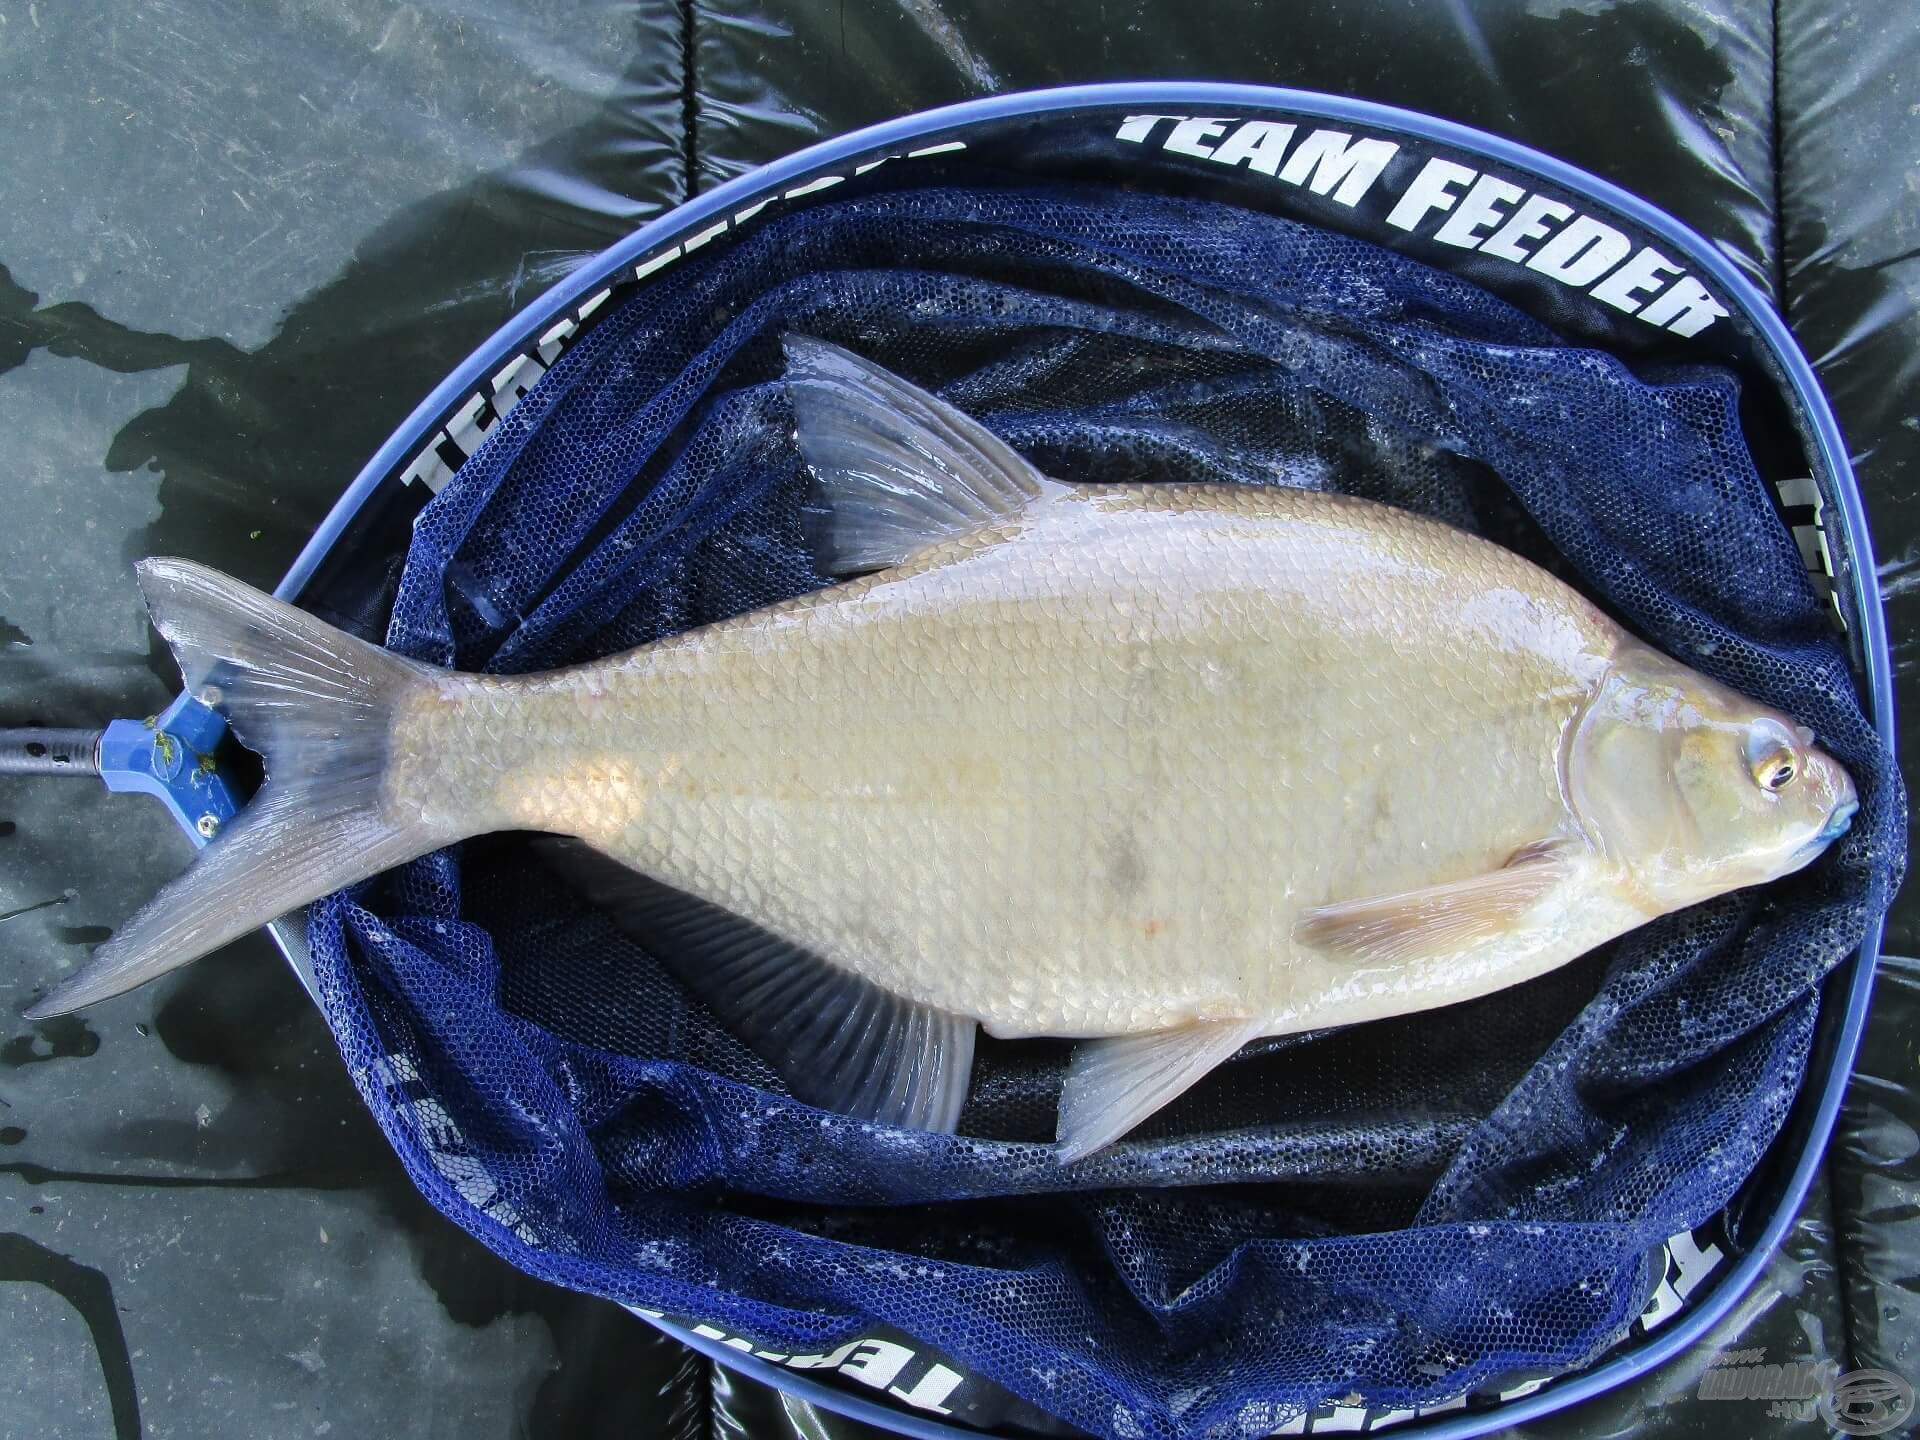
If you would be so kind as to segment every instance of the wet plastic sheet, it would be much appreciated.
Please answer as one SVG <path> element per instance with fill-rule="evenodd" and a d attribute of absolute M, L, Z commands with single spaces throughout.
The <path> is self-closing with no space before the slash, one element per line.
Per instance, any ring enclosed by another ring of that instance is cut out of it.
<path fill-rule="evenodd" d="M 824 1350 L 878 1322 L 920 1339 L 1033 1403 L 1098 1434 L 1257 1434 L 1341 1394 L 1406 1407 L 1582 1362 L 1619 1336 L 1647 1302 L 1649 1249 L 1721 1208 L 1779 1128 L 1806 1057 L 1817 983 L 1883 903 L 1902 849 L 1899 786 L 1854 703 L 1841 648 L 1740 438 L 1735 387 L 1720 371 L 1642 367 L 1560 345 L 1546 329 L 1472 286 L 1356 241 L 1227 207 L 1081 186 L 887 193 L 815 208 L 692 261 L 599 322 L 503 422 L 418 521 L 388 640 L 421 659 L 514 673 L 607 653 L 817 585 L 798 537 L 801 478 L 776 353 L 788 329 L 835 338 L 948 393 L 1058 476 L 1307 483 L 1417 507 L 1563 566 L 1661 647 L 1801 716 L 1856 773 L 1865 809 L 1854 834 L 1813 872 L 1667 919 L 1548 979 L 1462 1008 L 1255 1053 L 1149 1124 L 1140 1139 L 1064 1178 L 1041 1149 L 1065 1047 L 1003 1046 L 984 1055 L 960 1141 L 836 1121 L 771 1094 L 772 1079 L 641 953 L 506 840 L 443 854 L 316 911 L 313 940 L 323 999 L 362 1090 L 431 1199 L 531 1271 L 631 1302 L 707 1317 L 785 1353 Z M 1067 1187 L 1074 1225 L 996 1200 Z"/>

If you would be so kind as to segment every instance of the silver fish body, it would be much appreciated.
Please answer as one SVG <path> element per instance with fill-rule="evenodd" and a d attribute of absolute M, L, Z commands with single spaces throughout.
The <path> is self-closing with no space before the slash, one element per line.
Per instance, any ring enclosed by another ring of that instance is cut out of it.
<path fill-rule="evenodd" d="M 126 988 L 297 904 L 459 837 L 511 828 L 571 837 L 553 861 L 662 957 L 809 1101 L 891 1123 L 951 1131 L 964 1101 L 975 1033 L 1079 1038 L 1061 1101 L 1059 1157 L 1068 1161 L 1116 1139 L 1252 1039 L 1439 1007 L 1533 977 L 1665 911 L 1808 864 L 1857 808 L 1848 776 L 1795 722 L 1649 650 L 1566 585 L 1511 552 L 1435 521 L 1356 499 L 1277 487 L 1059 484 L 955 409 L 834 346 L 795 339 L 788 347 L 798 442 L 820 488 L 808 525 L 823 565 L 843 583 L 594 664 L 516 679 L 448 674 L 398 659 L 204 569 L 169 560 L 142 567 L 150 602 L 193 687 L 216 686 L 237 732 L 267 758 L 269 784 L 237 825 L 39 1009 L 46 1014 Z"/>
<path fill-rule="evenodd" d="M 1060 487 L 1011 520 L 938 544 L 905 564 L 592 666 L 530 681 L 490 682 L 402 717 L 399 748 L 425 762 L 393 769 L 394 802 L 442 805 L 450 822 L 480 803 L 494 827 L 576 834 L 633 868 L 744 917 L 891 992 L 979 1020 L 996 1036 L 1110 1037 L 1207 1020 L 1257 1022 L 1270 1035 L 1465 999 L 1539 971 L 1644 918 L 1616 901 L 1599 866 L 1570 872 L 1537 925 L 1412 965 L 1370 967 L 1303 943 L 1294 930 L 1315 907 L 1485 874 L 1542 836 L 1578 834 L 1564 779 L 1565 740 L 1624 637 L 1589 604 L 1510 552 L 1422 517 L 1333 495 L 1244 487 Z"/>

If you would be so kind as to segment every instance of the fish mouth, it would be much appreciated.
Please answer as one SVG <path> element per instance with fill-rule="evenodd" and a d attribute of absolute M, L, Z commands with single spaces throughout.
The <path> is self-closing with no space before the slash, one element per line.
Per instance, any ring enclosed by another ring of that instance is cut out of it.
<path fill-rule="evenodd" d="M 1858 799 L 1850 797 L 1834 808 L 1821 831 L 1808 840 L 1796 855 L 1796 859 L 1802 864 L 1809 862 L 1847 831 L 1860 807 Z"/>
<path fill-rule="evenodd" d="M 1859 801 L 1855 798 L 1850 798 L 1833 809 L 1825 826 L 1816 838 L 1819 843 L 1829 843 L 1847 831 L 1860 808 Z"/>

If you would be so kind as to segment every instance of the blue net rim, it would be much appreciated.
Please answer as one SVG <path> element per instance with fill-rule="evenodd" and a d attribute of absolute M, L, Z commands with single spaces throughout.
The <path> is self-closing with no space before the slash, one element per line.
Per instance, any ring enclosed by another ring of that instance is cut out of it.
<path fill-rule="evenodd" d="M 823 175 L 848 174 L 875 158 L 934 154 L 958 138 L 993 130 L 1150 110 L 1277 113 L 1387 133 L 1487 162 L 1575 196 L 1659 240 L 1665 252 L 1717 287 L 1732 312 L 1730 319 L 1792 415 L 1845 558 L 1834 596 L 1852 637 L 1854 662 L 1869 717 L 1890 753 L 1895 745 L 1890 655 L 1864 506 L 1835 417 L 1803 352 L 1770 302 L 1709 240 L 1652 204 L 1584 170 L 1505 138 L 1399 107 L 1286 88 L 1192 82 L 1128 82 L 1007 94 L 921 112 L 817 144 L 727 182 L 638 229 L 538 297 L 491 336 L 426 397 L 354 478 L 275 590 L 288 601 L 307 595 L 323 563 L 377 566 L 392 557 L 342 549 L 357 518 L 402 483 L 409 466 L 475 395 L 496 388 L 503 368 L 571 317 L 581 321 L 610 286 L 645 284 L 650 261 L 702 241 L 733 218 L 776 196 L 795 202 Z M 1759 1276 L 1808 1191 L 1831 1133 L 1862 1031 L 1884 923 L 1873 919 L 1856 953 L 1826 980 L 1814 1060 L 1770 1163 L 1757 1172 L 1734 1202 L 1766 1216 L 1737 1262 L 1702 1285 L 1672 1322 L 1631 1339 L 1608 1360 L 1497 1406 L 1396 1426 L 1401 1433 L 1435 1437 L 1484 1435 L 1566 1407 L 1644 1374 L 1690 1346 L 1727 1313 Z M 645 1318 L 714 1360 L 832 1411 L 902 1434 L 935 1438 L 979 1434 L 788 1371 L 669 1318 Z M 297 927 L 281 924 L 272 933 L 306 980 L 304 946 Z"/>

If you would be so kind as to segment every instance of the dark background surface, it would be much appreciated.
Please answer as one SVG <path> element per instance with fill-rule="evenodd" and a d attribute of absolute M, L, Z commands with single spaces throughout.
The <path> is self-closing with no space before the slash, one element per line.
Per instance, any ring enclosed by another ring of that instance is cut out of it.
<path fill-rule="evenodd" d="M 365 457 L 476 342 L 575 262 L 694 192 L 821 137 L 894 115 L 995 91 L 1097 79 L 1184 77 L 1290 84 L 1406 105 L 1520 139 L 1628 186 L 1717 240 L 1784 310 L 1833 398 L 1869 500 L 1906 716 L 1920 714 L 1913 621 L 1920 610 L 1920 8 L 1860 0 L 1310 0 L 1284 5 L 1126 0 L 863 0 L 718 4 L 295 0 L 0 0 L 0 693 L 0 723 L 95 724 L 160 708 L 177 679 L 146 627 L 130 564 L 148 553 L 187 554 L 269 587 Z M 0 1436 L 299 1436 L 850 1435 L 867 1433 L 716 1371 L 616 1308 L 523 1279 L 428 1210 L 362 1110 L 317 1013 L 263 936 L 81 1017 L 29 1028 L 17 1013 L 187 859 L 160 807 L 73 781 L 0 781 L 0 1345 Z M 1766 1403 L 1695 1400 L 1699 1371 L 1727 1347 L 1920 1373 L 1920 1103 L 1920 963 L 1884 961 L 1870 1031 L 1826 1167 L 1785 1251 L 1711 1342 L 1647 1380 L 1526 1432 L 1559 1435 L 1817 1434 L 1817 1423 L 1768 1418 Z M 1887 948 L 1912 954 L 1920 904 L 1897 907 Z"/>

